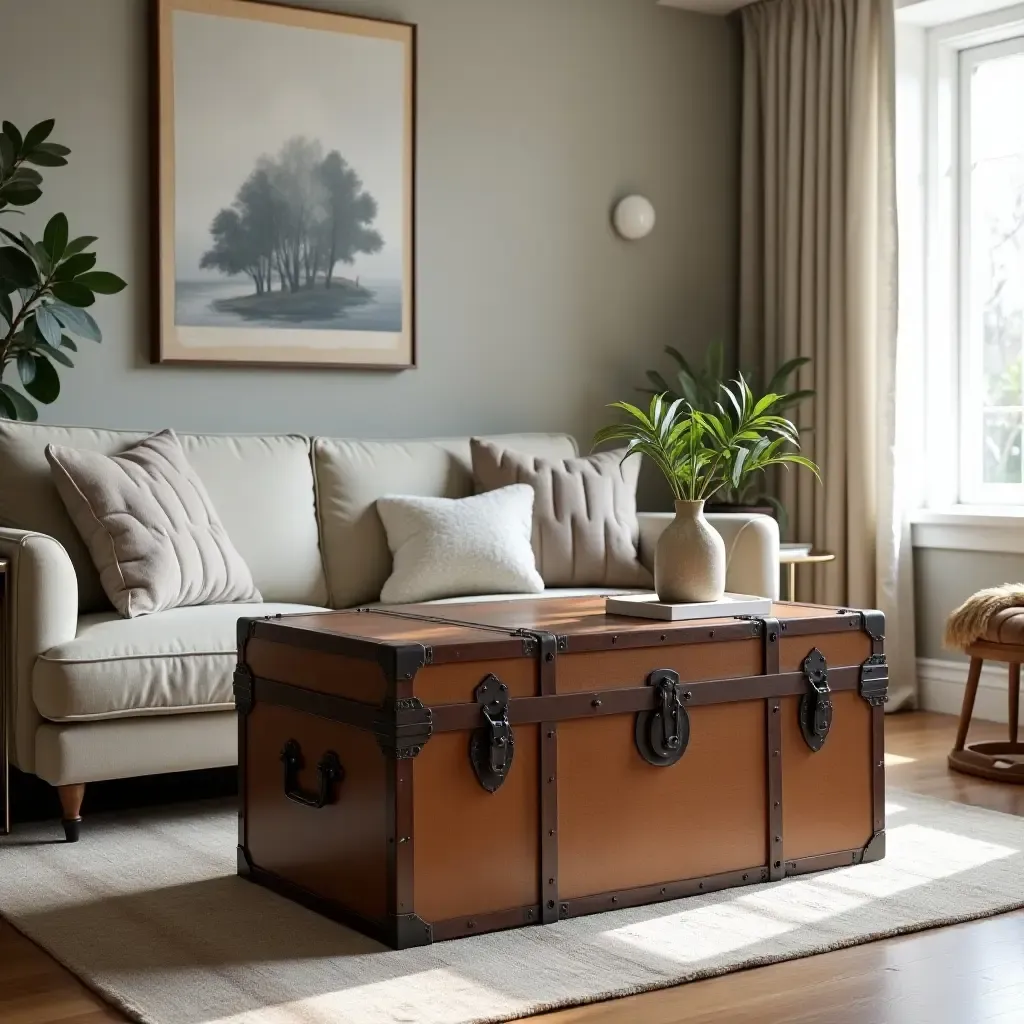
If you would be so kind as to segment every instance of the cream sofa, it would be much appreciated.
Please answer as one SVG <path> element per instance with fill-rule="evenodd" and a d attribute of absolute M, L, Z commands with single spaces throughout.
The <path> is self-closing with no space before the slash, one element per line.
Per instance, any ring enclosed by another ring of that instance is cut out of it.
<path fill-rule="evenodd" d="M 9 560 L 8 638 L 4 658 L 13 764 L 65 790 L 73 810 L 75 788 L 90 781 L 231 765 L 237 761 L 232 689 L 238 617 L 348 607 L 377 601 L 391 562 L 374 501 L 387 493 L 460 497 L 471 493 L 469 438 L 429 441 L 340 440 L 299 436 L 180 435 L 187 455 L 204 482 L 233 541 L 249 566 L 266 604 L 183 608 L 130 620 L 118 618 L 103 594 L 98 576 L 53 487 L 42 449 L 49 442 L 113 454 L 144 438 L 145 433 L 0 422 L 0 557 Z M 778 596 L 778 530 L 771 518 L 739 515 L 709 517 L 726 541 L 729 554 L 728 585 L 731 590 Z M 577 455 L 576 441 L 566 435 L 512 435 L 494 439 L 524 453 L 557 458 Z M 670 514 L 641 515 L 641 557 L 650 566 L 654 545 Z"/>

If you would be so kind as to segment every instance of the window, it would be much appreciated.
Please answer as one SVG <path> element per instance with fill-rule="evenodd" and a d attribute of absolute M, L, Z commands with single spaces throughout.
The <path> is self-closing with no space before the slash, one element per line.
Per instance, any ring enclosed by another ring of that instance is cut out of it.
<path fill-rule="evenodd" d="M 959 370 L 960 499 L 961 503 L 1024 504 L 1024 37 L 962 50 L 959 57 L 959 218 Z"/>

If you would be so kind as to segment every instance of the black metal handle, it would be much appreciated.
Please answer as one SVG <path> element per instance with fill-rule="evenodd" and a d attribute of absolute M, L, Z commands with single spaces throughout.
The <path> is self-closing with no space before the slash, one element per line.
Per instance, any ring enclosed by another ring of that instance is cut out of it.
<path fill-rule="evenodd" d="M 315 809 L 320 809 L 335 802 L 336 798 L 335 786 L 344 779 L 345 772 L 338 756 L 334 751 L 326 751 L 318 763 L 317 768 L 319 790 L 318 794 L 311 794 L 302 790 L 298 783 L 298 774 L 304 763 L 300 745 L 297 740 L 291 739 L 285 745 L 281 754 L 281 760 L 284 765 L 284 791 L 287 798 L 296 803 Z"/>

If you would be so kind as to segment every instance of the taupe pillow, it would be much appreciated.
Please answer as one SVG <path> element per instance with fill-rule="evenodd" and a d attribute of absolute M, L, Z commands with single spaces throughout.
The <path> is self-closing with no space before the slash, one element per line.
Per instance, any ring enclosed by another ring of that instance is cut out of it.
<path fill-rule="evenodd" d="M 473 475 L 478 493 L 520 483 L 529 484 L 535 491 L 532 543 L 538 568 L 547 587 L 574 586 L 651 587 L 652 577 L 638 559 L 639 528 L 636 511 L 636 491 L 640 465 L 639 457 L 622 462 L 622 451 L 609 451 L 586 457 L 555 460 L 526 456 L 474 438 L 471 443 Z"/>
<path fill-rule="evenodd" d="M 186 457 L 174 431 L 166 430 L 151 436 L 122 454 L 112 456 L 48 444 L 45 452 L 58 493 L 87 546 L 107 596 L 121 615 L 130 618 L 176 607 L 205 604 L 262 601 L 247 566 L 231 542 L 202 483 Z"/>

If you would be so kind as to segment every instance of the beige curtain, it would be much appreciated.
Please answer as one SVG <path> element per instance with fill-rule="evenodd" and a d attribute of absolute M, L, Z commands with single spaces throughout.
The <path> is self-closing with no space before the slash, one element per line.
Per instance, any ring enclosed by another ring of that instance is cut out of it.
<path fill-rule="evenodd" d="M 892 0 L 771 0 L 742 9 L 743 63 L 740 362 L 768 373 L 792 356 L 810 356 L 814 362 L 802 371 L 800 386 L 816 388 L 817 396 L 798 425 L 814 426 L 805 447 L 823 468 L 823 486 L 803 471 L 782 474 L 781 495 L 791 515 L 791 538 L 837 554 L 837 562 L 804 572 L 802 597 L 831 604 L 881 608 L 886 614 L 892 708 L 912 701 L 915 689 L 912 583 L 909 534 L 900 505 L 895 406 L 896 372 L 896 283 L 897 263 L 894 150 L 894 24 Z"/>

